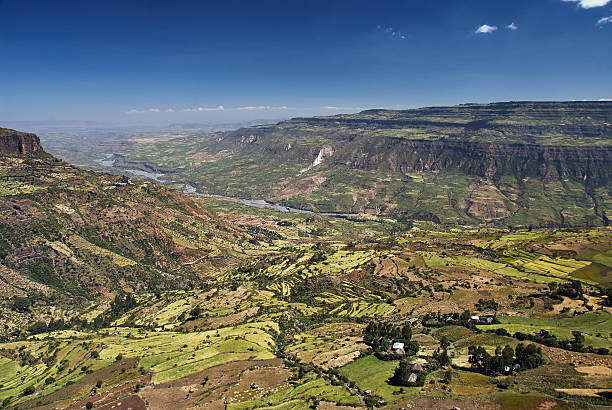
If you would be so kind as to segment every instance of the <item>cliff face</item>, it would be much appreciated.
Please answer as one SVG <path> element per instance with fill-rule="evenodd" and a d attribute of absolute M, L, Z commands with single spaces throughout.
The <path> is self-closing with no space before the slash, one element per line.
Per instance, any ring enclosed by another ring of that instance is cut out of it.
<path fill-rule="evenodd" d="M 34 134 L 21 132 L 5 128 L 0 128 L 0 155 L 22 155 L 39 150 L 41 147 L 39 138 Z"/>
<path fill-rule="evenodd" d="M 554 146 L 523 144 L 502 144 L 458 141 L 425 141 L 394 138 L 379 138 L 375 140 L 369 139 L 360 144 L 347 146 L 344 152 L 339 152 L 336 159 L 344 162 L 352 168 L 361 169 L 377 169 L 394 172 L 407 172 L 438 171 L 450 169 L 459 170 L 469 175 L 497 179 L 503 175 L 514 175 L 520 178 L 533 177 L 545 180 L 558 179 L 570 179 L 592 185 L 605 184 L 612 179 L 612 147 L 602 146 Z"/>

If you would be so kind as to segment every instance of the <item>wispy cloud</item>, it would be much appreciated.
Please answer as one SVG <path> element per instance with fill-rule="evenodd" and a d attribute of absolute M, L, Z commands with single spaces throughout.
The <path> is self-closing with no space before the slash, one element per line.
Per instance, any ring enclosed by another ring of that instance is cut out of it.
<path fill-rule="evenodd" d="M 585 9 L 587 9 L 604 6 L 611 2 L 612 0 L 561 0 L 564 2 L 574 2 L 578 3 L 579 6 Z"/>
<path fill-rule="evenodd" d="M 396 29 L 392 27 L 383 25 L 377 25 L 377 30 L 381 31 L 391 36 L 391 37 L 403 40 L 407 40 L 407 35 Z"/>
<path fill-rule="evenodd" d="M 220 105 L 216 106 L 218 107 L 206 107 L 188 108 L 184 109 L 181 111 L 188 112 L 202 112 L 219 111 L 223 111 L 225 110 L 224 106 Z"/>
<path fill-rule="evenodd" d="M 157 108 L 150 108 L 142 110 L 132 109 L 126 112 L 129 114 L 140 113 L 159 113 L 161 110 Z"/>
<path fill-rule="evenodd" d="M 609 17 L 604 17 L 600 18 L 597 22 L 597 25 L 602 25 L 612 23 L 612 16 L 607 16 Z"/>
<path fill-rule="evenodd" d="M 517 30 L 518 28 L 518 26 L 513 22 L 505 27 L 508 29 L 511 30 Z"/>
<path fill-rule="evenodd" d="M 496 26 L 492 26 L 485 24 L 482 25 L 476 29 L 475 34 L 482 34 L 491 33 L 497 30 L 499 28 Z"/>
<path fill-rule="evenodd" d="M 256 106 L 244 106 L 227 108 L 222 105 L 219 105 L 215 107 L 199 107 L 178 109 L 170 108 L 163 110 L 167 113 L 184 112 L 209 112 L 232 111 L 255 111 L 278 110 L 286 110 L 291 109 L 287 106 L 266 106 L 262 105 Z M 126 112 L 129 114 L 154 113 L 158 113 L 162 112 L 162 110 L 155 108 L 148 108 L 150 109 L 137 110 L 139 109 L 133 109 Z"/>
<path fill-rule="evenodd" d="M 232 110 L 240 110 L 240 111 L 244 110 L 248 111 L 267 110 L 286 110 L 289 108 L 286 106 L 246 106 L 242 107 L 237 107 Z"/>
<path fill-rule="evenodd" d="M 363 110 L 367 108 L 362 106 L 361 107 L 349 106 L 348 106 L 321 106 L 320 109 L 330 110 L 335 111 L 346 111 Z"/>

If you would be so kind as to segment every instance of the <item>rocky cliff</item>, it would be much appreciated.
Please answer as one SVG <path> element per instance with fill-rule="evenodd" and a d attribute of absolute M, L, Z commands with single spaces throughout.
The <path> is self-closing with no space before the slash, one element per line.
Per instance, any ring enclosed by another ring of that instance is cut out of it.
<path fill-rule="evenodd" d="M 0 128 L 0 155 L 22 155 L 39 150 L 41 147 L 39 138 L 35 134 L 22 132 L 5 128 Z"/>

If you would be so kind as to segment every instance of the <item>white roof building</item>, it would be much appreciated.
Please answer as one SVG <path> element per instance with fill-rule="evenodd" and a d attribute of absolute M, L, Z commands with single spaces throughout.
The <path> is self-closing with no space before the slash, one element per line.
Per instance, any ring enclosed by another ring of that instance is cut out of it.
<path fill-rule="evenodd" d="M 392 346 L 393 351 L 394 350 L 399 349 L 403 349 L 404 347 L 404 343 L 399 342 L 395 342 Z"/>

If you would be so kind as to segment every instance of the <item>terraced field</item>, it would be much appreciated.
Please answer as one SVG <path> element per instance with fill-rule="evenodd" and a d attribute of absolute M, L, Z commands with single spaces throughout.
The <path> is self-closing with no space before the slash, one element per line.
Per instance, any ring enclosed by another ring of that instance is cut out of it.
<path fill-rule="evenodd" d="M 612 232 L 610 228 L 556 229 L 479 229 L 375 216 L 314 215 L 244 207 L 230 200 L 201 196 L 195 201 L 163 187 L 136 180 L 90 174 L 44 158 L 32 157 L 22 163 L 10 158 L 0 169 L 12 178 L 42 188 L 36 191 L 12 192 L 0 198 L 0 337 L 0 407 L 5 408 L 220 408 L 336 409 L 341 408 L 510 408 L 516 405 L 586 409 L 595 404 L 612 405 L 608 395 L 612 370 L 612 313 L 610 300 Z M 45 177 L 69 180 L 71 189 L 57 190 L 40 179 L 23 176 L 45 166 Z M 496 360 L 520 361 L 525 366 L 505 371 Z M 519 357 L 520 347 L 533 343 L 528 361 Z M 95 227 L 114 227 L 103 232 Z"/>

